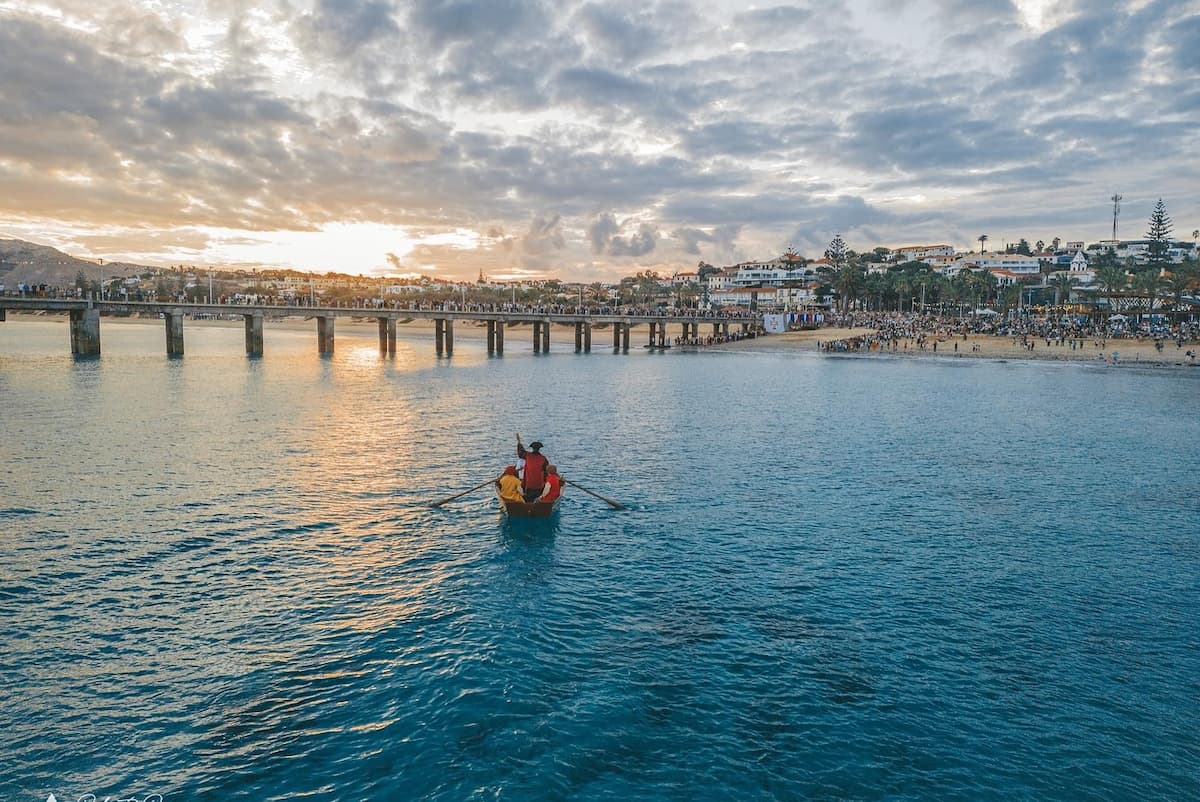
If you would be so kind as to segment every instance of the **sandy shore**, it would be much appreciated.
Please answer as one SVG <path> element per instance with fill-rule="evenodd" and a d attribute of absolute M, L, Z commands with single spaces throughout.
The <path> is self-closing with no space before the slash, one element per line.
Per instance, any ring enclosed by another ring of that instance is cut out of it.
<path fill-rule="evenodd" d="M 1112 362 L 1113 353 L 1117 354 L 1116 364 L 1132 364 L 1170 366 L 1190 365 L 1193 361 L 1184 354 L 1189 350 L 1200 351 L 1200 346 L 1193 344 L 1178 349 L 1173 342 L 1167 342 L 1161 352 L 1157 351 L 1152 340 L 1108 339 L 1101 350 L 1091 339 L 1085 339 L 1082 348 L 1072 349 L 1069 344 L 1047 346 L 1045 339 L 1035 341 L 1033 350 L 1028 350 L 1011 338 L 986 335 L 967 335 L 966 340 L 960 335 L 956 337 L 946 336 L 937 341 L 937 351 L 930 340 L 922 351 L 911 340 L 906 351 L 902 341 L 898 351 L 876 352 L 869 351 L 839 352 L 835 355 L 852 357 L 893 356 L 944 359 L 967 358 L 1090 362 Z M 872 334 L 874 330 L 865 328 L 824 328 L 812 331 L 791 332 L 722 345 L 722 349 L 743 349 L 763 352 L 774 351 L 807 351 L 820 354 L 818 343 Z"/>

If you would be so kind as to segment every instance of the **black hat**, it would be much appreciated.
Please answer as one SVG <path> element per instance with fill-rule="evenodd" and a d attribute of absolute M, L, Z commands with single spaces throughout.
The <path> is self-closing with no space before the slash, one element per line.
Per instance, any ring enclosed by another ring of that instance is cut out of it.
<path fill-rule="evenodd" d="M 539 441 L 534 441 L 529 446 L 531 450 L 540 450 L 544 445 Z"/>

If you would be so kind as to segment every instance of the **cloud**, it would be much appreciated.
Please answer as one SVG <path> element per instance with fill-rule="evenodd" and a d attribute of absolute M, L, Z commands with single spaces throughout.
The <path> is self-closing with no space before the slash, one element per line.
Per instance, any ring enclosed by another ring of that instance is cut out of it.
<path fill-rule="evenodd" d="M 812 10 L 800 6 L 790 5 L 781 5 L 768 8 L 756 9 L 735 14 L 733 18 L 734 24 L 742 27 L 748 34 L 756 36 L 788 35 L 808 24 L 814 16 Z"/>
<path fill-rule="evenodd" d="M 349 221 L 404 228 L 430 240 L 410 252 L 445 271 L 619 275 L 647 257 L 669 266 L 778 253 L 787 242 L 822 247 L 839 230 L 851 241 L 972 238 L 984 219 L 996 237 L 1102 236 L 1107 196 L 1164 198 L 1178 220 L 1198 216 L 1195 118 L 1200 109 L 1200 17 L 1186 0 L 1056 3 L 1035 26 L 1012 0 L 848 0 L 820 7 L 803 1 L 758 7 L 676 0 L 547 3 L 542 0 L 317 0 L 301 5 L 215 0 L 168 14 L 144 5 L 60 0 L 53 7 L 5 5 L 0 12 L 0 109 L 0 227 L 33 229 L 172 234 L 199 253 L 228 238 L 282 230 L 318 230 Z M 439 233 L 469 231 L 471 246 L 447 245 Z M 1057 219 L 1091 228 L 1037 232 Z M 195 232 L 221 230 L 207 245 Z"/>
<path fill-rule="evenodd" d="M 698 255 L 702 253 L 700 243 L 715 245 L 718 253 L 730 253 L 734 251 L 735 243 L 742 227 L 738 225 L 714 226 L 710 231 L 696 228 L 678 228 L 671 232 L 671 236 L 682 243 L 684 253 Z"/>
<path fill-rule="evenodd" d="M 612 213 L 602 213 L 587 226 L 587 235 L 591 244 L 592 254 L 602 254 L 606 252 L 611 241 L 620 229 L 615 217 Z"/>
<path fill-rule="evenodd" d="M 648 222 L 642 222 L 638 224 L 635 232 L 628 235 L 620 234 L 631 222 L 618 223 L 614 215 L 610 213 L 601 213 L 586 227 L 593 254 L 605 254 L 616 257 L 639 257 L 653 252 L 658 245 L 659 233 L 656 226 Z"/>
<path fill-rule="evenodd" d="M 521 239 L 521 247 L 526 254 L 536 257 L 544 256 L 563 249 L 565 245 L 561 217 L 557 214 L 547 216 L 537 216 L 531 221 L 527 230 Z"/>
<path fill-rule="evenodd" d="M 306 46 L 340 59 L 346 59 L 360 49 L 382 39 L 397 35 L 400 29 L 394 17 L 395 9 L 391 4 L 380 0 L 318 0 L 312 12 L 299 16 L 294 23 L 294 32 Z"/>

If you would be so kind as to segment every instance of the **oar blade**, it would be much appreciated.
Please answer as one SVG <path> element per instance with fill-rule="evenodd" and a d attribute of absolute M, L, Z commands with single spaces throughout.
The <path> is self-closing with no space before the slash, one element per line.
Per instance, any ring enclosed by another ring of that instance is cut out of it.
<path fill-rule="evenodd" d="M 493 482 L 494 480 L 488 479 L 476 486 L 457 494 L 435 502 L 429 505 L 432 508 L 437 508 L 451 501 L 473 492 Z"/>

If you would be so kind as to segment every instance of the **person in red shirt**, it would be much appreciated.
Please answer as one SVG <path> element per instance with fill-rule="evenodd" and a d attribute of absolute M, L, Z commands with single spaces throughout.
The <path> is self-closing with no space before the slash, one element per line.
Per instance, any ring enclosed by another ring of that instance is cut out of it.
<path fill-rule="evenodd" d="M 545 486 L 546 467 L 549 463 L 547 458 L 539 452 L 544 445 L 538 440 L 531 443 L 528 450 L 522 445 L 519 433 L 517 439 L 517 455 L 519 460 L 524 460 L 524 470 L 522 484 L 527 503 L 538 500 Z"/>
<path fill-rule="evenodd" d="M 558 473 L 555 465 L 550 464 L 546 466 L 545 486 L 541 495 L 539 501 L 545 503 L 552 503 L 558 499 L 561 494 L 562 480 Z"/>

